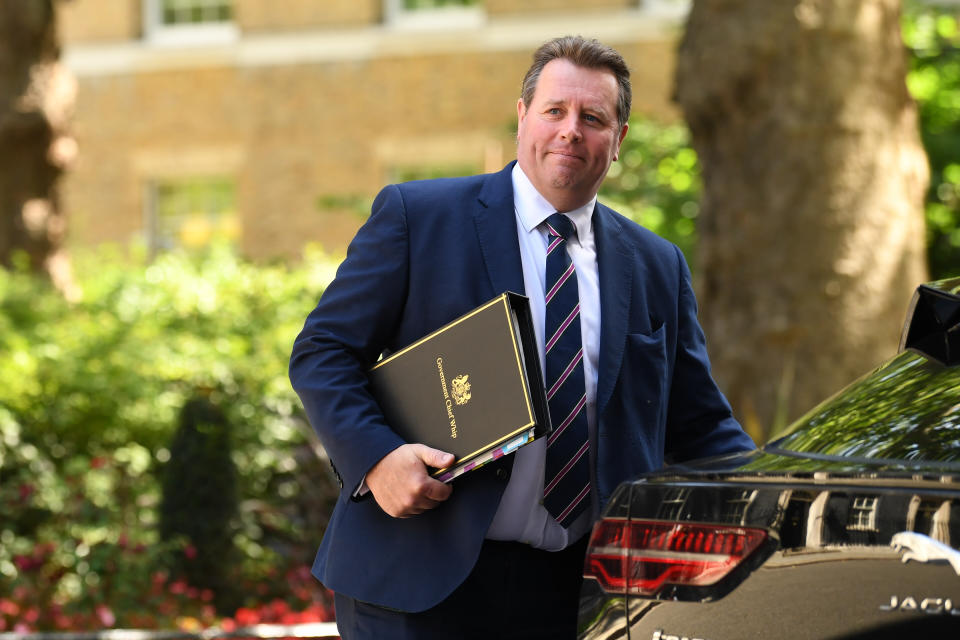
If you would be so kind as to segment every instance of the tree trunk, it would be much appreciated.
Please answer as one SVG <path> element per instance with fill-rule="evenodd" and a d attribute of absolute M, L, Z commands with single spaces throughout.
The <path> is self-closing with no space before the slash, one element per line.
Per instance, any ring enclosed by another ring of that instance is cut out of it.
<path fill-rule="evenodd" d="M 54 0 L 30 0 L 0 3 L 0 265 L 9 267 L 19 254 L 24 255 L 31 269 L 48 274 L 54 284 L 70 298 L 76 295 L 64 246 L 66 224 L 57 193 L 58 178 L 75 155 L 76 143 L 67 133 L 76 89 L 75 80 L 58 61 L 60 50 L 56 30 Z"/>
<path fill-rule="evenodd" d="M 906 59 L 901 39 L 899 0 L 695 0 L 679 51 L 676 97 L 685 115 L 703 171 L 704 193 L 700 218 L 699 295 L 715 373 L 749 432 L 761 442 L 792 419 L 895 352 L 911 291 L 926 277 L 922 202 L 929 174 L 918 131 L 916 109 L 905 85 Z"/>

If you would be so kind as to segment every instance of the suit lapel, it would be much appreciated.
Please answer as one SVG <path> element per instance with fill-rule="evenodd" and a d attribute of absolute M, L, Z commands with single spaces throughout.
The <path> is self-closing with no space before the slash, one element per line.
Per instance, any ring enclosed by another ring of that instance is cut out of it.
<path fill-rule="evenodd" d="M 601 415 L 613 391 L 621 364 L 631 304 L 632 279 L 634 271 L 634 254 L 623 238 L 620 224 L 611 212 L 598 203 L 594 213 L 593 223 L 596 241 L 601 307 L 601 329 L 597 397 L 597 416 Z"/>
<path fill-rule="evenodd" d="M 510 163 L 506 168 L 499 172 L 488 176 L 474 205 L 474 219 L 487 273 L 495 295 L 508 291 L 525 294 L 522 268 L 517 233 L 511 173 L 514 163 Z"/>

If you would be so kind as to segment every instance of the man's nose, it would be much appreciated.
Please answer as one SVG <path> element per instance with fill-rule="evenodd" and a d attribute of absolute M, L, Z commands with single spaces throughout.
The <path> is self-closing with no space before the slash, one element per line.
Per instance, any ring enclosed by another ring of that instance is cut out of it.
<path fill-rule="evenodd" d="M 561 134 L 565 140 L 573 142 L 578 142 L 582 139 L 581 124 L 582 124 L 579 118 L 576 114 L 570 114 L 562 123 L 563 126 Z"/>

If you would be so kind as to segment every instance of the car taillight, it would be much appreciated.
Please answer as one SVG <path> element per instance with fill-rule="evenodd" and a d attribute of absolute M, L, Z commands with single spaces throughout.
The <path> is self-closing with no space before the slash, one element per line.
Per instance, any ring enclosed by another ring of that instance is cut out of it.
<path fill-rule="evenodd" d="M 721 525 L 647 521 L 630 521 L 612 518 L 603 520 L 594 527 L 585 561 L 585 576 L 595 578 L 606 591 L 654 596 L 664 585 L 707 586 L 717 583 L 763 543 L 767 535 L 765 530 Z"/>

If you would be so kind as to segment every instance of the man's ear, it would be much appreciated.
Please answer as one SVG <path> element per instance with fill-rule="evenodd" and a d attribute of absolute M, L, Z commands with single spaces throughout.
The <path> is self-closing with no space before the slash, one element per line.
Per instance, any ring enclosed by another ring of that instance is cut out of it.
<path fill-rule="evenodd" d="M 527 109 L 521 97 L 517 102 L 518 125 L 517 136 L 519 139 L 519 132 L 525 118 L 527 114 Z"/>
<path fill-rule="evenodd" d="M 613 157 L 613 161 L 617 161 L 619 157 L 620 149 L 629 127 L 629 124 L 624 124 L 619 134 L 619 138 L 617 144 L 617 149 Z"/>

